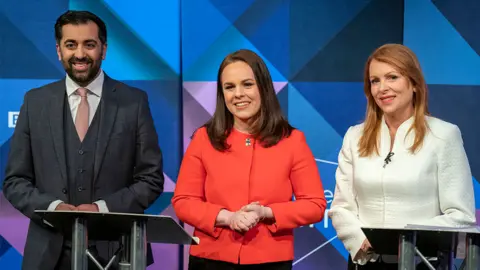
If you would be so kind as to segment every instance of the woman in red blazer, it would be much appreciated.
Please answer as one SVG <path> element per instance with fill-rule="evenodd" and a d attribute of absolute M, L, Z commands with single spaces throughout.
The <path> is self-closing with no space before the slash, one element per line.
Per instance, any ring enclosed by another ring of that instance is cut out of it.
<path fill-rule="evenodd" d="M 291 269 L 294 256 L 293 245 L 293 229 L 305 225 L 316 223 L 322 220 L 326 206 L 323 187 L 313 155 L 307 144 L 303 133 L 291 127 L 282 114 L 268 69 L 262 59 L 252 51 L 240 50 L 227 56 L 222 63 L 218 73 L 216 110 L 213 117 L 202 127 L 196 131 L 183 159 L 172 202 L 175 212 L 180 220 L 196 228 L 194 233 L 200 240 L 200 244 L 190 246 L 189 269 Z"/>

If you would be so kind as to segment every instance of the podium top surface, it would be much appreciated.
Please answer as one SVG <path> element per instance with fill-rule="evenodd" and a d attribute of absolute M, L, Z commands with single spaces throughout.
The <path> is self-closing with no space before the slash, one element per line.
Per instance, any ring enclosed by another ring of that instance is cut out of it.
<path fill-rule="evenodd" d="M 198 238 L 192 236 L 170 216 L 141 214 L 131 213 L 99 212 L 65 211 L 55 211 L 35 210 L 36 214 L 40 215 L 47 223 L 59 230 L 67 237 L 71 237 L 73 230 L 73 226 L 76 218 L 82 218 L 86 223 L 89 240 L 106 241 L 118 241 L 122 235 L 131 233 L 131 230 L 135 221 L 146 223 L 146 234 L 148 242 L 157 243 L 185 244 L 192 245 L 198 244 Z"/>
<path fill-rule="evenodd" d="M 434 232 L 457 233 L 461 233 L 480 234 L 480 227 L 478 226 L 455 227 L 434 226 L 418 225 L 410 224 L 404 227 L 391 227 L 393 228 L 385 227 L 370 227 L 366 226 L 362 227 L 362 230 L 378 230 L 389 231 L 387 230 L 401 232 L 414 231 L 418 231 L 419 233 L 426 232 Z"/>
<path fill-rule="evenodd" d="M 455 250 L 459 242 L 459 234 L 480 234 L 480 229 L 477 227 L 449 227 L 435 226 L 413 225 L 408 225 L 404 227 L 395 227 L 391 228 L 385 227 L 363 227 L 361 228 L 367 238 L 371 244 L 376 253 L 387 255 L 398 255 L 398 245 L 401 235 L 406 233 L 415 232 L 416 237 L 416 247 L 421 251 L 424 256 L 431 257 L 437 256 L 437 252 L 441 250 Z"/>

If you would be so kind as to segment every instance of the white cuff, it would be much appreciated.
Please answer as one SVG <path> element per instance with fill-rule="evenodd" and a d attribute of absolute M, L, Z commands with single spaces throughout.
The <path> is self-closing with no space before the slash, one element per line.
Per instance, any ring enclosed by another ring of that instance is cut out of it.
<path fill-rule="evenodd" d="M 56 200 L 54 201 L 48 206 L 47 211 L 55 211 L 58 205 L 64 202 L 60 200 Z"/>
<path fill-rule="evenodd" d="M 105 201 L 104 200 L 100 200 L 93 203 L 96 204 L 98 206 L 99 212 L 105 212 L 103 213 L 109 212 L 109 210 L 107 206 Z"/>
<path fill-rule="evenodd" d="M 60 200 L 56 200 L 54 201 L 48 206 L 47 211 L 55 211 L 57 207 L 60 204 L 64 202 Z M 44 223 L 52 227 L 54 226 L 48 222 L 44 220 L 43 221 Z"/>

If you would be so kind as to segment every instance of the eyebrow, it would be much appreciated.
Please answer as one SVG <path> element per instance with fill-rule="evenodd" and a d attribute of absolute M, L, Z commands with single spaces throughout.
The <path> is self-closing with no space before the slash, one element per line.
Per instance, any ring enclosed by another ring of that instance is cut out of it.
<path fill-rule="evenodd" d="M 391 71 L 385 74 L 386 75 L 390 75 L 392 73 L 399 73 L 396 71 Z M 369 78 L 375 78 L 378 76 L 369 76 Z"/>
<path fill-rule="evenodd" d="M 253 79 L 249 78 L 247 79 L 245 79 L 241 81 L 243 83 L 249 81 L 255 81 Z M 231 82 L 227 82 L 223 83 L 223 85 L 225 85 L 234 84 Z"/>
<path fill-rule="evenodd" d="M 87 43 L 92 42 L 96 44 L 98 43 L 96 40 L 92 39 L 88 39 L 86 40 L 82 43 Z M 77 41 L 72 39 L 68 39 L 63 43 L 65 44 L 70 42 L 75 43 L 77 43 Z"/>

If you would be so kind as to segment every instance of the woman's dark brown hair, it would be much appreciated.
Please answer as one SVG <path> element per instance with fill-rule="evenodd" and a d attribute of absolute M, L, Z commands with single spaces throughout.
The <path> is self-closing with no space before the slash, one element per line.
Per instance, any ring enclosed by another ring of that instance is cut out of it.
<path fill-rule="evenodd" d="M 217 90 L 216 109 L 213 116 L 205 125 L 209 139 L 214 148 L 220 151 L 225 151 L 231 147 L 225 142 L 232 130 L 234 122 L 234 117 L 227 108 L 225 102 L 222 85 L 221 76 L 226 66 L 235 62 L 241 61 L 249 65 L 252 69 L 261 98 L 261 106 L 251 131 L 252 136 L 259 141 L 263 147 L 270 147 L 275 145 L 282 139 L 289 136 L 292 132 L 293 128 L 283 116 L 280 105 L 275 92 L 271 76 L 265 63 L 257 54 L 250 50 L 242 49 L 227 55 L 221 64 L 217 76 Z"/>

